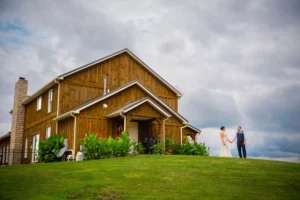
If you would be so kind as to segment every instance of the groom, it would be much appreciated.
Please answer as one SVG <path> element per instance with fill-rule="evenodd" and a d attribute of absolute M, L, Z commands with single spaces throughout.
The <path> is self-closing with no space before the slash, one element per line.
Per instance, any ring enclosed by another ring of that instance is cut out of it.
<path fill-rule="evenodd" d="M 243 151 L 243 157 L 246 158 L 246 146 L 245 148 L 246 142 L 246 138 L 243 131 L 240 129 L 242 129 L 241 126 L 238 126 L 237 129 L 238 133 L 237 131 L 236 136 L 231 142 L 231 143 L 235 141 L 237 138 L 237 146 L 240 159 L 241 157 L 242 159 L 242 153 Z M 242 152 L 241 151 L 242 149 Z"/>

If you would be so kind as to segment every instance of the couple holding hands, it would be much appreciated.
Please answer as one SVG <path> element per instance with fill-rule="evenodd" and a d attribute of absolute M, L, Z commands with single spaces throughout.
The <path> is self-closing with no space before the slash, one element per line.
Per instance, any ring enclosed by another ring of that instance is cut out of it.
<path fill-rule="evenodd" d="M 221 129 L 220 135 L 221 139 L 221 143 L 222 145 L 221 150 L 219 156 L 222 157 L 232 157 L 232 155 L 228 147 L 227 142 L 227 141 L 231 143 L 237 140 L 237 147 L 240 159 L 241 158 L 243 157 L 246 158 L 246 138 L 244 133 L 242 130 L 241 126 L 237 126 L 237 130 L 236 137 L 232 140 L 228 139 L 225 132 L 225 127 L 223 126 L 219 129 Z"/>

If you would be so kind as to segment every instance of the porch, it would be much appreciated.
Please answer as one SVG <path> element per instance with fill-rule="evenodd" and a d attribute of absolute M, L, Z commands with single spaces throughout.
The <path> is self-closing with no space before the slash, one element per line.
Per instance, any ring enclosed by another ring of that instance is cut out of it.
<path fill-rule="evenodd" d="M 126 131 L 130 139 L 134 141 L 143 143 L 146 138 L 155 137 L 156 142 L 160 142 L 165 143 L 165 122 L 171 115 L 152 100 L 149 98 L 145 98 L 129 104 L 119 109 L 108 114 L 107 117 L 112 120 L 112 131 L 113 129 L 112 136 L 114 137 L 118 136 L 121 132 Z"/>

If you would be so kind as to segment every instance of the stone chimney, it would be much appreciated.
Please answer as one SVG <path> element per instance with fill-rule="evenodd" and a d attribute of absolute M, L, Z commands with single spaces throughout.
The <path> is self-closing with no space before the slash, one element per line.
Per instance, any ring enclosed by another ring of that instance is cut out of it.
<path fill-rule="evenodd" d="M 22 105 L 22 101 L 26 98 L 28 89 L 28 81 L 24 79 L 26 78 L 20 77 L 18 81 L 16 82 L 15 87 L 14 100 L 12 116 L 11 136 L 10 143 L 9 165 L 17 164 L 21 164 L 22 152 L 22 147 L 24 128 L 25 111 L 25 107 Z"/>

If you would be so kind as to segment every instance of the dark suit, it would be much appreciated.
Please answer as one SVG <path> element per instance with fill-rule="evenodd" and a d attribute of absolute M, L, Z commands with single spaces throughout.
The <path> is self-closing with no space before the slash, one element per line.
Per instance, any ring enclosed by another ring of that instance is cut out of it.
<path fill-rule="evenodd" d="M 236 136 L 237 140 L 237 145 L 239 156 L 241 159 L 242 157 L 242 151 L 243 153 L 243 157 L 246 158 L 246 148 L 244 143 L 245 139 L 245 136 L 243 131 L 239 131 L 241 132 L 237 132 Z"/>

